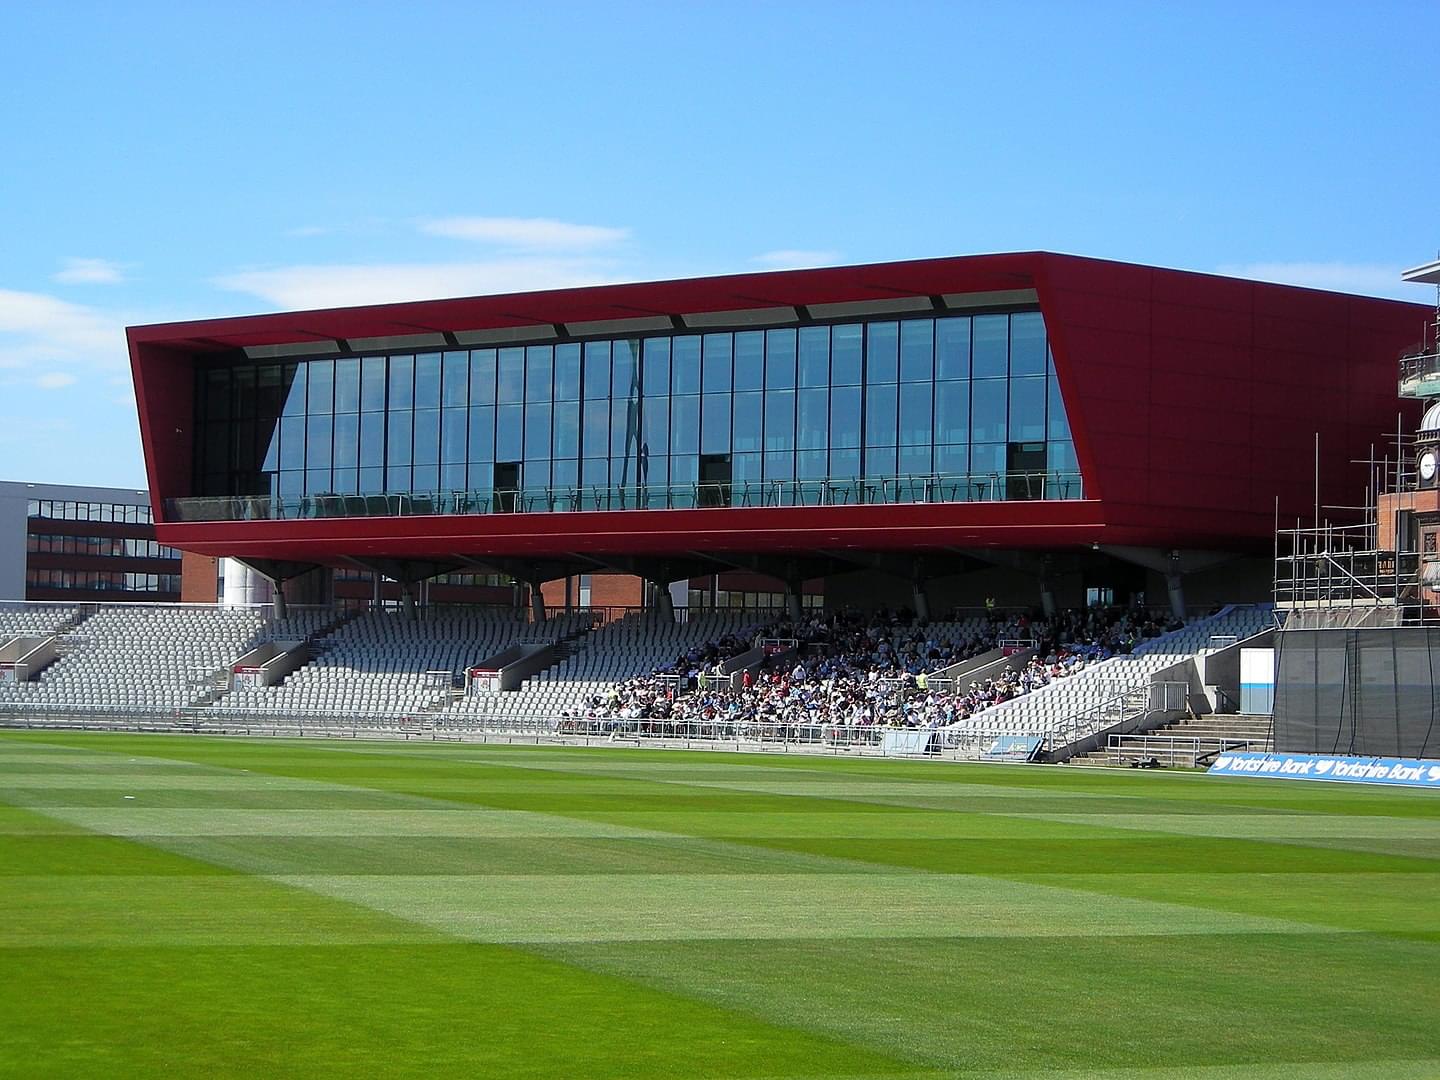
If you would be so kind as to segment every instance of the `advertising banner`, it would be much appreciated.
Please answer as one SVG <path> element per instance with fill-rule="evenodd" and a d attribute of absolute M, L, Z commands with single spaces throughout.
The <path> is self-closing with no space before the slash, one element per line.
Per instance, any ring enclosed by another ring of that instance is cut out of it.
<path fill-rule="evenodd" d="M 999 736 L 981 756 L 984 761 L 1006 761 L 1029 762 L 1039 750 L 1042 740 L 1040 736 Z"/>
<path fill-rule="evenodd" d="M 1351 782 L 1440 789 L 1440 762 L 1417 759 L 1352 757 L 1348 756 L 1235 752 L 1220 754 L 1207 772 L 1212 775 Z"/>

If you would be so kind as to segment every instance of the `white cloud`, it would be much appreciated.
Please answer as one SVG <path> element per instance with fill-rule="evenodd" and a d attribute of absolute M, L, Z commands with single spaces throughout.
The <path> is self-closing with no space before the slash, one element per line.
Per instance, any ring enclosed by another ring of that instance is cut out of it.
<path fill-rule="evenodd" d="M 469 217 L 461 216 L 420 221 L 421 232 L 441 237 L 482 242 L 514 250 L 537 251 L 580 251 L 615 245 L 629 238 L 630 229 L 570 223 L 544 218 Z"/>
<path fill-rule="evenodd" d="M 65 258 L 61 270 L 51 276 L 55 282 L 67 284 L 116 284 L 125 281 L 121 266 L 113 261 L 97 258 Z"/>
<path fill-rule="evenodd" d="M 531 256 L 455 263 L 421 263 L 302 265 L 232 273 L 213 280 L 219 288 L 256 295 L 271 304 L 290 309 L 323 308 L 585 286 L 618 280 L 612 263 L 596 259 Z"/>
<path fill-rule="evenodd" d="M 127 352 L 124 334 L 125 320 L 117 314 L 69 302 L 46 294 L 0 289 L 0 368 L 35 366 L 49 371 L 59 363 L 78 363 L 114 367 L 126 362 Z"/>
<path fill-rule="evenodd" d="M 1220 266 L 1216 272 L 1225 275 L 1326 290 L 1425 302 L 1431 289 L 1427 286 L 1419 286 L 1401 281 L 1402 266 L 1338 262 L 1276 262 Z"/>
<path fill-rule="evenodd" d="M 751 258 L 751 262 L 769 269 L 799 269 L 836 264 L 840 258 L 839 252 L 824 250 L 783 249 L 760 254 Z"/>
<path fill-rule="evenodd" d="M 42 389 L 50 390 L 61 389 L 75 384 L 78 380 L 73 374 L 61 371 L 54 371 L 37 376 L 34 380 L 35 385 Z"/>

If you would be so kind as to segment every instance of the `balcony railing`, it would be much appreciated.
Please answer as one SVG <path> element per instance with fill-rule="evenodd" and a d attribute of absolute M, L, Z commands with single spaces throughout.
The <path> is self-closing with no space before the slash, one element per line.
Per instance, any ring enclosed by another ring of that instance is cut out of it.
<path fill-rule="evenodd" d="M 913 475 L 879 478 L 811 480 L 706 482 L 669 485 L 600 486 L 579 485 L 502 490 L 348 495 L 186 497 L 166 500 L 168 522 L 328 519 L 336 518 L 671 509 L 688 509 L 1059 500 L 1083 499 L 1081 476 L 1075 470 L 947 475 Z"/>
<path fill-rule="evenodd" d="M 1427 398 L 1440 396 L 1440 350 L 1432 350 L 1424 354 L 1401 358 L 1400 365 L 1399 396 L 1411 398 Z"/>

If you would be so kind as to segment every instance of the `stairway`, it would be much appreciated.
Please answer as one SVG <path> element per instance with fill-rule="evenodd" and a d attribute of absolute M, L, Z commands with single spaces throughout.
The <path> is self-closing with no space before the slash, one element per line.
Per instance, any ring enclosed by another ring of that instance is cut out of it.
<path fill-rule="evenodd" d="M 1227 750 L 1268 751 L 1272 748 L 1273 717 L 1267 715 L 1214 714 L 1196 718 L 1186 718 L 1143 734 L 1111 736 L 1106 746 L 1071 759 L 1070 765 L 1125 767 L 1137 761 L 1152 758 L 1165 767 L 1207 767 L 1216 754 Z"/>

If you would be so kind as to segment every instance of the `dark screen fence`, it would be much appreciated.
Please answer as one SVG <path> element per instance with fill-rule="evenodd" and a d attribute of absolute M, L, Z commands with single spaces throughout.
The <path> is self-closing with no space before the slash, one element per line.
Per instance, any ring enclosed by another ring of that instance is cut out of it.
<path fill-rule="evenodd" d="M 1276 749 L 1281 752 L 1410 757 L 1440 756 L 1440 698 L 1435 679 L 1440 673 L 1440 628 L 1402 627 L 1397 628 L 1296 630 L 1276 634 L 1277 670 L 1274 731 Z"/>

